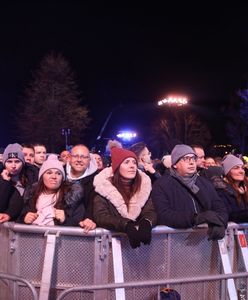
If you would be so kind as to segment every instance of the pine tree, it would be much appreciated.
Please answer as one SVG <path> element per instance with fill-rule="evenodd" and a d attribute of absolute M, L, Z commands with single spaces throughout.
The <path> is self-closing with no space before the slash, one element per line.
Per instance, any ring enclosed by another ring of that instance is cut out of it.
<path fill-rule="evenodd" d="M 33 73 L 33 77 L 30 84 L 25 91 L 25 96 L 20 106 L 17 123 L 20 130 L 22 140 L 26 142 L 40 142 L 45 144 L 51 152 L 59 151 L 64 148 L 64 136 L 62 136 L 62 128 L 70 128 L 70 133 L 69 140 L 71 144 L 82 142 L 82 138 L 83 132 L 87 127 L 89 123 L 88 111 L 86 107 L 81 105 L 80 94 L 75 80 L 75 76 L 67 60 L 60 54 L 51 53 L 44 57 L 40 64 L 39 68 Z"/>

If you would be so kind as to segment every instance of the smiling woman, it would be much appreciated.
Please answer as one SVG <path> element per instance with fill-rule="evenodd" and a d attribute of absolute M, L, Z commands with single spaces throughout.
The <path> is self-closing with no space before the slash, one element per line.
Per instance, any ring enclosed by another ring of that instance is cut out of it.
<path fill-rule="evenodd" d="M 227 208 L 229 215 L 229 220 L 238 223 L 248 222 L 248 181 L 245 175 L 244 162 L 239 158 L 231 154 L 227 154 L 223 159 L 222 164 L 224 171 L 224 180 L 217 178 L 214 181 L 215 186 L 218 193 L 224 202 Z"/>

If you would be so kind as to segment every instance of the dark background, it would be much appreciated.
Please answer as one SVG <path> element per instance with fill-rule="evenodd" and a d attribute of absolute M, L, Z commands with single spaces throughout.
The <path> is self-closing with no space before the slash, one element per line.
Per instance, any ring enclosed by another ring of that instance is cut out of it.
<path fill-rule="evenodd" d="M 17 103 L 22 101 L 23 90 L 31 78 L 31 71 L 37 68 L 41 59 L 51 51 L 59 52 L 69 61 L 76 74 L 79 88 L 82 93 L 82 102 L 89 108 L 92 121 L 86 143 L 93 144 L 111 110 L 115 110 L 104 132 L 104 137 L 112 137 L 113 133 L 124 127 L 137 130 L 142 139 L 146 134 L 143 130 L 149 119 L 155 116 L 158 111 L 157 101 L 172 93 L 182 94 L 188 96 L 192 109 L 200 113 L 208 121 L 215 142 L 226 142 L 222 118 L 221 107 L 227 104 L 232 93 L 243 84 L 248 68 L 247 60 L 248 30 L 247 4 L 237 4 L 230 6 L 202 5 L 191 7 L 188 3 L 184 6 L 176 2 L 174 8 L 165 3 L 163 8 L 156 4 L 144 6 L 124 5 L 118 4 L 119 8 L 105 3 L 75 2 L 71 1 L 65 2 L 52 1 L 48 2 L 39 1 L 35 4 L 25 2 L 1 5 L 0 32 L 1 43 L 0 52 L 0 98 L 1 102 L 0 119 L 0 147 L 15 142 L 19 132 L 15 129 L 14 116 L 18 115 Z"/>

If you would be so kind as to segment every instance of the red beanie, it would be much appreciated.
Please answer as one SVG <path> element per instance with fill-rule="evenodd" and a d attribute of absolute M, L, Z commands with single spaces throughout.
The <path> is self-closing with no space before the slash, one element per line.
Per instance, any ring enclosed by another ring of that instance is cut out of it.
<path fill-rule="evenodd" d="M 134 152 L 122 148 L 114 147 L 111 150 L 111 154 L 112 168 L 114 173 L 123 161 L 127 158 L 131 157 L 138 161 L 137 157 Z"/>

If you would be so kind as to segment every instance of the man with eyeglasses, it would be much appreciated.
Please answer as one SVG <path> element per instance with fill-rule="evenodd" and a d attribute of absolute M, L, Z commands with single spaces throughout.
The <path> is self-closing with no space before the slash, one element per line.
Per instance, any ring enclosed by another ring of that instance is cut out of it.
<path fill-rule="evenodd" d="M 97 173 L 97 165 L 94 157 L 89 151 L 88 147 L 82 144 L 74 146 L 71 150 L 68 161 L 66 167 L 66 177 L 68 182 L 70 182 L 81 185 L 83 190 L 83 195 L 81 203 L 86 209 L 85 219 L 79 222 L 79 225 L 87 232 L 95 228 L 96 226 L 92 219 L 93 211 L 93 199 L 95 194 L 93 185 L 93 181 L 94 177 Z"/>
<path fill-rule="evenodd" d="M 196 162 L 197 158 L 195 151 L 190 146 L 182 144 L 179 144 L 174 147 L 171 153 L 172 167 L 169 174 L 166 174 L 155 182 L 153 188 L 151 196 L 158 216 L 158 224 L 176 228 L 190 228 L 203 223 L 208 223 L 208 234 L 209 240 L 215 240 L 222 239 L 225 234 L 225 229 L 227 225 L 228 215 L 225 206 L 217 194 L 212 184 L 205 178 L 197 174 Z"/>

